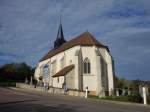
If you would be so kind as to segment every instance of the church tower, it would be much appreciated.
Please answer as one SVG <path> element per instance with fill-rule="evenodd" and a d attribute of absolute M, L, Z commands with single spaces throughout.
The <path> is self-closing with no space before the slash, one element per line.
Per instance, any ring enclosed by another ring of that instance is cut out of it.
<path fill-rule="evenodd" d="M 54 43 L 54 48 L 58 48 L 59 47 L 64 43 L 66 42 L 65 38 L 64 38 L 62 26 L 61 21 L 61 17 L 60 19 L 60 23 L 58 31 L 57 37 Z"/>

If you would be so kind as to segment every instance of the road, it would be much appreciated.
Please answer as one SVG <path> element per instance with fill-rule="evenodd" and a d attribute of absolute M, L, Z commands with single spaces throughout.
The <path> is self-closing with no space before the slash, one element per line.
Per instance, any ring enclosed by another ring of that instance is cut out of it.
<path fill-rule="evenodd" d="M 68 96 L 58 95 L 52 95 L 44 93 L 38 93 L 33 91 L 15 90 L 7 88 L 4 88 L 0 87 L 0 112 L 150 112 L 150 107 L 148 106 L 137 105 L 122 103 L 117 103 L 106 101 L 100 101 L 92 99 L 87 99 L 79 97 Z"/>

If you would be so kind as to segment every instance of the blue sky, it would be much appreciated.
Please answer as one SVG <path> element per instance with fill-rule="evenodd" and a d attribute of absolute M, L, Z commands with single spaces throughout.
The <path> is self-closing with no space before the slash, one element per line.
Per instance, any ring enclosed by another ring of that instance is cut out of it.
<path fill-rule="evenodd" d="M 68 40 L 88 30 L 90 32 L 101 42 L 109 46 L 111 53 L 114 58 L 115 62 L 116 75 L 122 77 L 129 79 L 137 79 L 150 80 L 150 62 L 149 64 L 150 56 L 150 0 L 0 0 L 0 64 L 3 64 L 13 62 L 25 62 L 31 66 L 35 66 L 38 61 L 53 45 L 53 43 L 56 38 L 59 25 L 59 19 L 60 13 L 62 16 L 62 21 L 64 33 L 65 38 Z"/>

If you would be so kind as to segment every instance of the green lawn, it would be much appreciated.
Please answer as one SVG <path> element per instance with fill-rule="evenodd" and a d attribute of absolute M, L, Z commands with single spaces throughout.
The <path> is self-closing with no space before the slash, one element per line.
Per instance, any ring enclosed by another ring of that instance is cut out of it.
<path fill-rule="evenodd" d="M 102 100 L 100 99 L 104 100 L 108 100 L 117 101 L 129 102 L 142 103 L 142 97 L 139 95 L 131 95 L 133 96 L 129 95 L 131 96 L 111 96 L 101 97 L 101 98 L 97 96 L 89 96 L 89 98 L 99 99 Z"/>

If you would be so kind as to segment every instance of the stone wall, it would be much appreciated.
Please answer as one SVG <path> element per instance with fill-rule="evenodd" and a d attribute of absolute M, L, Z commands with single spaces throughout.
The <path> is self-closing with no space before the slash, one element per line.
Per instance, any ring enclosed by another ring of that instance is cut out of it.
<path fill-rule="evenodd" d="M 85 92 L 81 92 L 76 90 L 68 90 L 65 94 L 64 89 L 60 88 L 56 88 L 50 87 L 48 91 L 45 91 L 43 87 L 36 87 L 35 89 L 35 86 L 27 84 L 21 83 L 16 83 L 16 87 L 18 88 L 25 89 L 33 91 L 46 92 L 52 94 L 60 94 L 64 95 L 64 94 L 72 96 L 77 96 L 84 97 L 85 96 Z"/>

